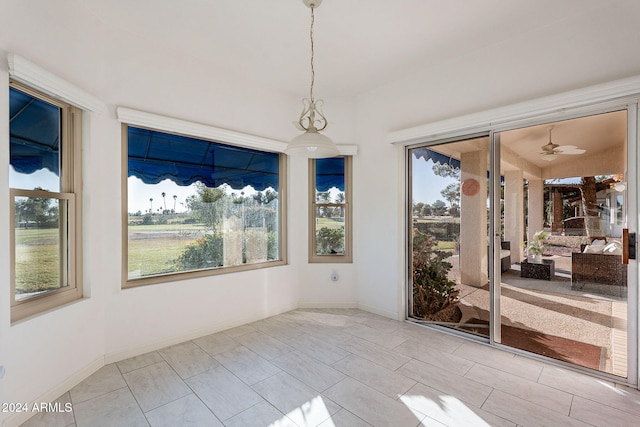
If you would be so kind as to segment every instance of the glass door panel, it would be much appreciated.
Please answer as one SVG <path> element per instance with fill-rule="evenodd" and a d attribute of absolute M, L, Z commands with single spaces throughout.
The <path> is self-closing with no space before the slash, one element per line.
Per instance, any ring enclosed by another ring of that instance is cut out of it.
<path fill-rule="evenodd" d="M 501 344 L 627 378 L 627 265 L 623 263 L 623 231 L 627 226 L 627 192 L 631 183 L 627 182 L 627 110 L 500 132 L 498 136 L 502 201 L 502 239 L 510 244 L 510 266 L 501 274 L 499 286 L 500 330 Z"/>
<path fill-rule="evenodd" d="M 488 336 L 490 317 L 489 313 L 490 301 L 489 290 L 490 252 L 488 234 L 489 202 L 489 137 L 475 138 L 409 149 L 411 213 L 410 266 L 409 316 L 420 322 L 434 323 L 474 333 Z"/>

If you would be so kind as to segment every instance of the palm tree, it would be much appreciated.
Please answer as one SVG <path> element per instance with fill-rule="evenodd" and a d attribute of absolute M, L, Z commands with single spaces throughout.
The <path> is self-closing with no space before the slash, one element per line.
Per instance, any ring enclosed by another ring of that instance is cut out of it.
<path fill-rule="evenodd" d="M 161 194 L 163 198 L 164 205 L 164 209 L 166 212 L 166 197 L 165 199 L 166 194 L 167 193 L 163 192 Z"/>
<path fill-rule="evenodd" d="M 151 198 L 149 199 L 150 203 L 150 213 L 154 212 L 153 211 L 153 207 L 152 202 L 153 204 L 153 198 Z"/>
<path fill-rule="evenodd" d="M 329 191 L 322 192 L 316 191 L 316 200 L 322 206 L 318 206 L 318 216 L 326 218 L 330 215 L 329 210 L 330 208 L 321 204 L 325 204 L 330 203 L 331 199 Z"/>
<path fill-rule="evenodd" d="M 176 202 L 178 197 L 177 195 L 173 195 L 174 204 L 173 209 L 174 213 L 176 209 Z"/>
<path fill-rule="evenodd" d="M 340 192 L 336 195 L 336 199 L 335 202 L 339 204 L 342 204 L 343 206 L 338 207 L 337 210 L 340 217 L 344 217 L 345 215 L 344 205 L 346 202 L 345 194 L 344 192 Z"/>

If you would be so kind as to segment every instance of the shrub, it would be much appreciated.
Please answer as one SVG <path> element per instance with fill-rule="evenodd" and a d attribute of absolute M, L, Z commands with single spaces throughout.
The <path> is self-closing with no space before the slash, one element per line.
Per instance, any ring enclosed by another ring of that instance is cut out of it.
<path fill-rule="evenodd" d="M 317 251 L 318 254 L 329 254 L 344 253 L 344 226 L 341 227 L 336 229 L 332 229 L 327 227 L 323 227 L 318 230 L 316 235 Z"/>
<path fill-rule="evenodd" d="M 193 243 L 187 246 L 185 250 L 175 261 L 175 267 L 177 271 L 193 270 L 223 266 L 224 262 L 223 255 L 223 239 L 222 234 L 206 234 L 201 238 L 198 239 Z"/>
<path fill-rule="evenodd" d="M 279 249 L 278 233 L 274 231 L 270 231 L 268 234 L 268 239 L 267 260 L 276 260 L 280 258 Z"/>
<path fill-rule="evenodd" d="M 142 225 L 153 225 L 154 223 L 153 219 L 151 214 L 148 213 L 144 215 L 142 221 Z"/>
<path fill-rule="evenodd" d="M 458 303 L 458 296 L 460 291 L 455 289 L 456 283 L 448 279 L 448 274 L 453 266 L 448 262 L 444 261 L 451 253 L 434 249 L 437 244 L 436 238 L 415 228 L 413 228 L 413 312 L 414 316 L 433 321 L 436 313 Z"/>

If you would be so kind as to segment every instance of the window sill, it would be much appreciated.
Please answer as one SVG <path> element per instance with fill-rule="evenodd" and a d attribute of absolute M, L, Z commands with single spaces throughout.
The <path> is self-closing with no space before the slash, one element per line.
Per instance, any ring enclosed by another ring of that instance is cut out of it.
<path fill-rule="evenodd" d="M 208 269 L 185 272 L 168 273 L 166 274 L 142 277 L 134 279 L 124 278 L 122 289 L 126 289 L 171 282 L 175 282 L 193 279 L 220 275 L 232 273 L 256 270 L 287 265 L 286 260 L 277 260 L 258 263 Z"/>

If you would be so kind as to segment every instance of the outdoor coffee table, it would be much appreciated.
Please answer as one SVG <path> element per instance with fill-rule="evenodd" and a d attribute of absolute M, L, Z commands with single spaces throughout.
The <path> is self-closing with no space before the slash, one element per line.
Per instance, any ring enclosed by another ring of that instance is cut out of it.
<path fill-rule="evenodd" d="M 555 264 L 554 260 L 543 259 L 541 263 L 531 263 L 526 260 L 521 262 L 521 271 L 520 276 L 524 278 L 529 278 L 543 280 L 551 280 L 555 275 Z"/>

